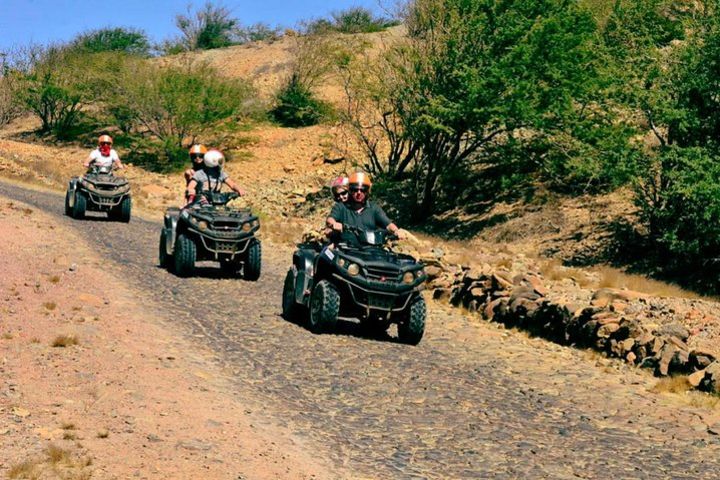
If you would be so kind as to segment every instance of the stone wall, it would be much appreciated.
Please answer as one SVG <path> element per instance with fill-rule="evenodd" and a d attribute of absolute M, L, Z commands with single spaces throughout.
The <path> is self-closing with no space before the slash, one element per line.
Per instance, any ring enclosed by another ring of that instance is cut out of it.
<path fill-rule="evenodd" d="M 447 302 L 505 326 L 518 328 L 560 344 L 596 350 L 640 367 L 652 369 L 657 376 L 686 375 L 691 386 L 702 390 L 720 393 L 720 363 L 713 352 L 688 346 L 689 329 L 677 321 L 661 322 L 650 321 L 652 312 L 668 310 L 661 300 L 633 291 L 608 288 L 597 289 L 584 303 L 574 303 L 553 297 L 551 282 L 546 282 L 540 273 L 529 270 L 518 274 L 502 267 L 492 267 L 487 263 L 479 267 L 455 266 L 447 265 L 437 255 L 423 256 L 429 278 L 428 286 L 434 299 Z"/>

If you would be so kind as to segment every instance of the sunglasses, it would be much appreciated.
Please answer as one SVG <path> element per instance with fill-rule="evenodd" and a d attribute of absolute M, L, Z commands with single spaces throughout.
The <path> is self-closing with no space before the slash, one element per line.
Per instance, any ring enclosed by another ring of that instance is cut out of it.
<path fill-rule="evenodd" d="M 367 193 L 368 191 L 368 187 L 359 187 L 361 188 L 355 187 L 351 187 L 350 190 L 353 193 L 359 193 L 357 192 Z"/>
<path fill-rule="evenodd" d="M 346 196 L 350 193 L 347 191 L 340 191 L 335 194 L 336 197 Z"/>
<path fill-rule="evenodd" d="M 194 160 L 196 159 L 200 159 L 204 158 L 204 155 L 202 154 L 192 153 L 194 154 L 190 154 L 190 158 Z"/>
<path fill-rule="evenodd" d="M 99 146 L 100 145 L 103 146 L 107 146 L 112 145 L 111 143 L 107 142 L 100 142 Z"/>

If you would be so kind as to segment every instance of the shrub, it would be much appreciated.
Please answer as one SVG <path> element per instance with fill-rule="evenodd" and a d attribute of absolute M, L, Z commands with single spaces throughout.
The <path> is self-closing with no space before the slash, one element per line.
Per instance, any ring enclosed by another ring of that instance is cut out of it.
<path fill-rule="evenodd" d="M 250 26 L 239 29 L 236 35 L 236 39 L 237 43 L 244 43 L 261 41 L 271 42 L 277 40 L 281 35 L 279 28 L 273 28 L 264 23 L 257 23 Z"/>
<path fill-rule="evenodd" d="M 71 47 L 85 53 L 118 52 L 134 55 L 145 56 L 149 56 L 150 44 L 145 33 L 139 30 L 120 28 L 105 28 L 87 32 L 80 35 L 71 43 Z"/>
<path fill-rule="evenodd" d="M 289 127 L 301 127 L 313 125 L 320 123 L 324 117 L 328 115 L 330 111 L 329 105 L 315 98 L 311 90 L 303 85 L 297 74 L 292 74 L 285 86 L 281 89 L 276 98 L 277 104 L 271 113 L 275 120 L 284 126 Z"/>
<path fill-rule="evenodd" d="M 305 28 L 306 33 L 311 34 L 344 33 L 349 34 L 378 32 L 399 24 L 399 21 L 377 16 L 373 12 L 366 8 L 362 7 L 352 7 L 347 9 L 331 13 L 331 19 L 320 18 L 312 21 L 307 24 Z"/>
<path fill-rule="evenodd" d="M 187 15 L 176 15 L 176 26 L 181 30 L 181 38 L 179 42 L 188 50 L 211 49 L 225 47 L 233 44 L 233 38 L 239 25 L 238 21 L 231 17 L 230 11 L 225 7 L 207 2 L 203 8 L 193 13 L 189 6 Z"/>
<path fill-rule="evenodd" d="M 216 71 L 206 64 L 192 62 L 179 66 L 162 67 L 142 61 L 126 60 L 125 65 L 115 76 L 114 96 L 109 99 L 108 108 L 119 126 L 127 133 L 139 134 L 144 138 L 140 145 L 139 159 L 131 159 L 154 170 L 169 171 L 175 168 L 180 160 L 186 161 L 186 153 L 182 147 L 184 140 L 215 128 L 225 122 L 233 122 L 246 118 L 253 112 L 252 97 L 252 88 L 246 81 L 227 79 L 219 76 Z"/>

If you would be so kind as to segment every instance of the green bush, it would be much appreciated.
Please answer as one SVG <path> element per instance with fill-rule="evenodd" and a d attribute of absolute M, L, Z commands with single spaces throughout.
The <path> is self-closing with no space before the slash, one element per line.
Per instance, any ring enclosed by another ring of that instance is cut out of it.
<path fill-rule="evenodd" d="M 115 52 L 119 52 L 147 57 L 150 51 L 150 44 L 145 33 L 138 30 L 122 28 L 105 28 L 87 32 L 80 35 L 70 44 L 71 48 L 87 53 Z"/>
<path fill-rule="evenodd" d="M 239 26 L 239 22 L 231 16 L 231 12 L 224 6 L 216 5 L 208 1 L 203 8 L 193 13 L 189 6 L 187 15 L 180 14 L 176 16 L 176 25 L 181 32 L 181 38 L 176 41 L 169 41 L 168 47 L 182 45 L 185 50 L 211 49 L 224 47 L 234 44 L 233 38 Z"/>
<path fill-rule="evenodd" d="M 720 164 L 711 150 L 701 147 L 684 148 L 670 147 L 661 152 L 638 187 L 637 201 L 644 219 L 649 227 L 651 237 L 669 267 L 674 268 L 706 265 L 709 260 L 720 258 Z"/>
<path fill-rule="evenodd" d="M 307 34 L 345 33 L 348 34 L 378 32 L 399 24 L 399 21 L 376 16 L 369 9 L 362 7 L 352 7 L 347 9 L 331 13 L 331 19 L 317 19 L 308 23 L 305 29 Z"/>
<path fill-rule="evenodd" d="M 311 90 L 303 85 L 297 74 L 293 74 L 287 83 L 278 94 L 276 98 L 277 104 L 271 113 L 275 120 L 285 127 L 301 127 L 314 125 L 319 123 L 330 113 L 331 109 L 329 105 L 315 98 Z"/>

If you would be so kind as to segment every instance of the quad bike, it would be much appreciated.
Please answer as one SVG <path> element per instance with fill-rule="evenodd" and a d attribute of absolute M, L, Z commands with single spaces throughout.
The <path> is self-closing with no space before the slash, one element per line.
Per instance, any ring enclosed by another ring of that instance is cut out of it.
<path fill-rule="evenodd" d="M 341 241 L 334 246 L 330 245 L 320 248 L 302 243 L 293 255 L 293 263 L 285 279 L 282 304 L 283 316 L 290 321 L 306 315 L 308 328 L 315 333 L 333 330 L 339 316 L 359 318 L 362 325 L 372 333 L 384 333 L 392 323 L 398 324 L 398 337 L 401 342 L 415 345 L 419 343 L 423 336 L 426 318 L 426 304 L 421 292 L 427 277 L 424 271 L 424 265 L 408 255 L 396 253 L 384 246 L 390 235 L 386 230 L 364 231 L 343 225 L 343 230 L 354 241 Z"/>
<path fill-rule="evenodd" d="M 259 278 L 261 271 L 261 244 L 254 234 L 260 227 L 258 218 L 248 209 L 237 209 L 227 206 L 228 202 L 238 197 L 237 193 L 205 192 L 197 198 L 206 198 L 184 208 L 170 208 L 166 211 L 159 244 L 159 264 L 181 277 L 193 276 L 196 262 L 205 260 L 218 261 L 222 269 L 233 276 L 241 271 L 244 279 L 254 281 Z"/>
<path fill-rule="evenodd" d="M 87 211 L 107 212 L 108 218 L 128 223 L 131 217 L 131 202 L 130 186 L 126 178 L 113 175 L 111 167 L 104 167 L 92 166 L 83 177 L 73 177 L 69 183 L 65 199 L 65 214 L 76 219 L 83 219 Z"/>

